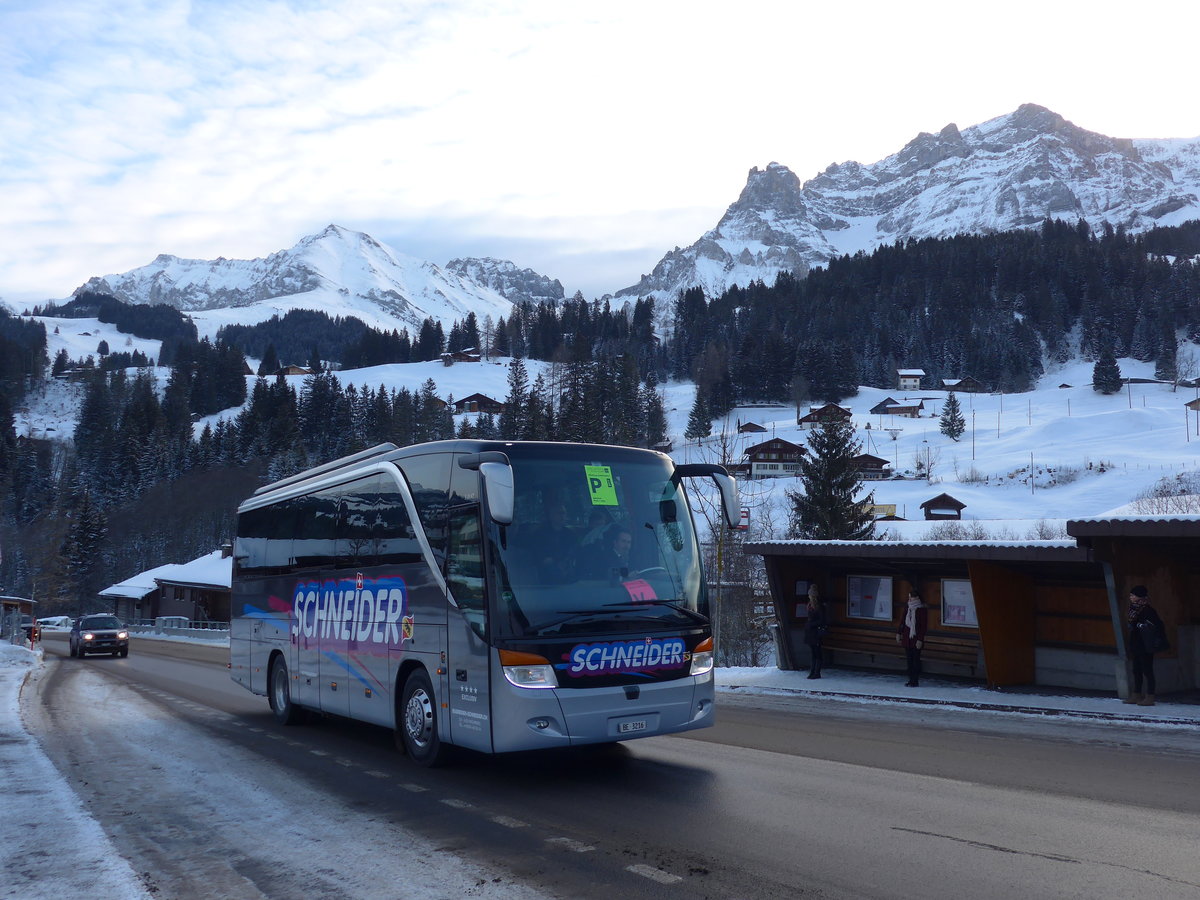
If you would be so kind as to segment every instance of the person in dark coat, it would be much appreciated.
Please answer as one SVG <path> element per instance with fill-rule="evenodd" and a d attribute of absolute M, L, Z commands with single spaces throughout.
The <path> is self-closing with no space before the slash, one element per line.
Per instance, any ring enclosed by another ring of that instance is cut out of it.
<path fill-rule="evenodd" d="M 1165 627 L 1158 613 L 1149 602 L 1148 591 L 1145 586 L 1137 585 L 1130 590 L 1129 599 L 1130 604 L 1127 616 L 1128 629 L 1127 646 L 1132 665 L 1133 691 L 1123 702 L 1145 706 L 1155 706 L 1156 683 L 1153 664 L 1155 651 L 1165 644 Z M 1145 692 L 1143 695 L 1143 680 L 1145 684 Z"/>
<path fill-rule="evenodd" d="M 920 652 L 923 648 L 928 626 L 928 608 L 923 602 L 918 592 L 914 589 L 909 591 L 906 609 L 898 627 L 896 639 L 905 649 L 908 675 L 906 686 L 913 687 L 919 686 L 919 679 L 921 672 Z"/>
<path fill-rule="evenodd" d="M 811 664 L 808 679 L 817 679 L 821 677 L 822 661 L 822 641 L 827 628 L 827 619 L 825 609 L 819 598 L 818 588 L 814 585 L 809 587 L 807 610 L 808 614 L 804 630 L 804 640 L 811 650 Z"/>

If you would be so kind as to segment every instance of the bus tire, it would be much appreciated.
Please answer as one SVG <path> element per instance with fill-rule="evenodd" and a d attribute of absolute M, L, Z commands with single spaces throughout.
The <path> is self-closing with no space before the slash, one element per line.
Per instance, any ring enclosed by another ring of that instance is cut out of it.
<path fill-rule="evenodd" d="M 440 740 L 437 724 L 437 706 L 433 688 L 428 675 L 424 669 L 418 669 L 411 674 L 405 682 L 400 705 L 397 711 L 397 731 L 404 750 L 413 761 L 424 767 L 436 767 L 445 760 L 445 748 Z"/>
<path fill-rule="evenodd" d="M 288 669 L 282 655 L 277 655 L 273 660 L 270 671 L 270 682 L 268 688 L 268 696 L 271 708 L 277 722 L 286 726 L 290 726 L 300 724 L 302 717 L 302 711 L 291 701 Z"/>

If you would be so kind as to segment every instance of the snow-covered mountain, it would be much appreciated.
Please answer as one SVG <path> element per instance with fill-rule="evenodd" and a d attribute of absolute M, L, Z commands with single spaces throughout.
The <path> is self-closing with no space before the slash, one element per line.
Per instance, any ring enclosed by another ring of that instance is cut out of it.
<path fill-rule="evenodd" d="M 79 289 L 105 293 L 129 303 L 165 304 L 190 312 L 229 310 L 234 320 L 249 323 L 295 308 L 318 309 L 334 315 L 353 315 L 376 327 L 417 329 L 428 316 L 448 325 L 473 311 L 480 320 L 511 315 L 514 299 L 524 299 L 512 284 L 504 283 L 508 296 L 466 274 L 472 261 L 462 261 L 461 271 L 406 256 L 361 233 L 330 225 L 323 232 L 303 238 L 294 247 L 253 260 L 190 260 L 161 254 L 151 264 L 122 274 L 93 278 Z M 513 264 L 488 260 L 490 270 L 480 265 L 479 271 L 507 272 L 515 285 L 521 278 L 533 285 L 540 276 L 526 270 L 519 272 Z"/>
<path fill-rule="evenodd" d="M 962 131 L 951 123 L 936 134 L 921 133 L 900 151 L 870 166 L 851 161 L 834 165 L 803 184 L 786 166 L 773 162 L 764 170 L 751 168 L 745 189 L 714 228 L 689 247 L 671 251 L 635 285 L 619 290 L 615 296 L 674 296 L 682 289 L 700 285 L 710 297 L 758 278 L 770 284 L 780 270 L 806 270 L 833 258 L 905 239 L 1003 231 L 1035 226 L 1048 217 L 1073 221 L 1083 217 L 1095 228 L 1106 222 L 1133 231 L 1200 218 L 1200 140 L 1136 140 L 1112 138 L 1081 129 L 1045 108 L 1027 103 L 1014 112 Z"/>
<path fill-rule="evenodd" d="M 446 264 L 445 269 L 493 290 L 515 304 L 527 300 L 537 303 L 563 299 L 565 295 L 563 286 L 558 279 L 551 279 L 528 268 L 520 269 L 511 261 L 486 258 L 455 258 Z"/>

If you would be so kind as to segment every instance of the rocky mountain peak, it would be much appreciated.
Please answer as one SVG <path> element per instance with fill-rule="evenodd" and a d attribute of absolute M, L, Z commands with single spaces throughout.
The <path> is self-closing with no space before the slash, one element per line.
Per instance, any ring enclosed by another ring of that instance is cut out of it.
<path fill-rule="evenodd" d="M 653 294 L 668 299 L 691 287 L 701 286 L 710 296 L 757 279 L 770 283 L 781 270 L 803 271 L 837 257 L 905 239 L 1034 227 L 1047 218 L 1083 219 L 1097 229 L 1107 222 L 1133 231 L 1200 217 L 1200 141 L 1154 141 L 1113 138 L 1085 130 L 1045 107 L 1026 103 L 1013 112 L 961 131 L 953 122 L 936 133 L 922 132 L 891 156 L 869 166 L 853 161 L 835 163 L 802 185 L 788 167 L 777 162 L 750 170 L 745 187 L 717 224 L 691 246 L 668 253 L 640 283 L 616 292 L 617 297 Z"/>

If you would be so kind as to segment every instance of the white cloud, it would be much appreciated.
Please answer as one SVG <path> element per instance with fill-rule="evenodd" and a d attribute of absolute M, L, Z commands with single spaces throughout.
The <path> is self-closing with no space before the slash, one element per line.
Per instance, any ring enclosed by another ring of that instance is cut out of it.
<path fill-rule="evenodd" d="M 1154 0 L 1118 20 L 1112 4 L 1011 4 L 1003 17 L 945 2 L 821 6 L 769 0 L 739 4 L 616 1 L 601 5 L 528 0 L 500 3 L 172 2 L 66 0 L 48 7 L 21 1 L 0 6 L 0 184 L 5 254 L 0 260 L 0 294 L 64 295 L 88 277 L 142 265 L 160 251 L 185 256 L 259 256 L 333 221 L 358 229 L 370 222 L 418 223 L 448 237 L 437 263 L 486 241 L 541 240 L 557 250 L 535 255 L 574 260 L 571 271 L 545 272 L 598 293 L 634 283 L 640 270 L 601 285 L 586 260 L 628 255 L 635 245 L 656 257 L 710 228 L 742 187 L 747 169 L 777 159 L 806 179 L 833 161 L 875 162 L 923 130 L 972 125 L 1031 101 L 1049 106 L 1083 127 L 1124 137 L 1194 136 L 1200 125 L 1188 104 L 1146 104 L 1138 47 L 1152 46 L 1156 81 L 1186 84 L 1191 57 L 1180 17 L 1195 16 Z"/>

